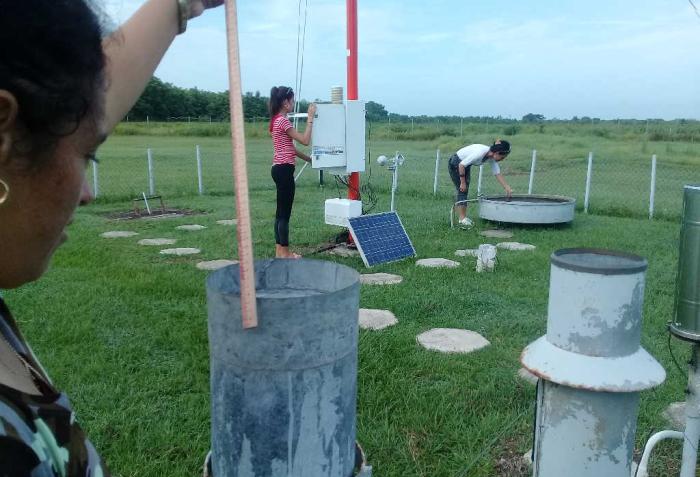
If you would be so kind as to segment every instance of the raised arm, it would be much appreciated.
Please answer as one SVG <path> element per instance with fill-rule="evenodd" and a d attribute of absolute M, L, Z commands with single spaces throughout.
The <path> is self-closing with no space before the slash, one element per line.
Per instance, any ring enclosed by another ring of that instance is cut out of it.
<path fill-rule="evenodd" d="M 102 43 L 107 59 L 107 85 L 105 118 L 107 130 L 112 130 L 131 108 L 142 93 L 168 48 L 179 31 L 181 23 L 180 18 L 181 9 L 187 9 L 183 13 L 189 19 L 199 16 L 204 10 L 221 5 L 224 0 L 147 0 L 132 17 L 113 34 Z"/>
<path fill-rule="evenodd" d="M 308 108 L 308 114 L 307 125 L 305 130 L 303 134 L 298 132 L 295 128 L 291 128 L 286 131 L 287 135 L 296 141 L 306 146 L 310 145 L 312 131 L 312 127 L 316 110 L 316 105 L 312 103 Z"/>

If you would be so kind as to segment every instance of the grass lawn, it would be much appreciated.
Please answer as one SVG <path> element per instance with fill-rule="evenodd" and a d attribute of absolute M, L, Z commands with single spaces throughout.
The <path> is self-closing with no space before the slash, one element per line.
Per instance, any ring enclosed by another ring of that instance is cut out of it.
<path fill-rule="evenodd" d="M 660 388 L 642 393 L 636 443 L 640 450 L 651 432 L 667 427 L 659 414 L 671 402 L 684 400 L 685 377 L 674 367 L 667 346 L 666 322 L 671 318 L 676 275 L 679 222 L 587 214 L 578 212 L 572 225 L 560 227 L 512 227 L 515 241 L 537 245 L 535 252 L 499 251 L 499 263 L 494 274 L 476 274 L 473 259 L 457 258 L 463 266 L 449 270 L 417 268 L 411 260 L 375 267 L 372 271 L 402 274 L 404 281 L 400 285 L 361 288 L 361 307 L 392 310 L 400 324 L 379 332 L 361 331 L 359 346 L 358 436 L 378 477 L 498 476 L 500 457 L 522 454 L 531 448 L 535 388 L 516 377 L 521 349 L 545 332 L 549 279 L 549 255 L 559 248 L 589 246 L 629 251 L 649 259 L 642 343 L 665 367 L 669 378 Z M 196 476 L 209 446 L 209 369 L 204 279 L 207 275 L 193 266 L 199 260 L 236 257 L 235 229 L 215 224 L 218 219 L 233 218 L 234 203 L 228 187 L 230 165 L 222 159 L 208 186 L 220 195 L 200 197 L 174 191 L 166 197 L 168 206 L 194 209 L 204 213 L 186 218 L 114 222 L 104 215 L 130 209 L 130 202 L 100 202 L 81 209 L 69 231 L 70 239 L 60 250 L 42 281 L 3 294 L 32 346 L 59 387 L 68 392 L 83 425 L 116 476 Z M 465 231 L 448 228 L 449 194 L 444 170 L 440 195 L 432 196 L 433 144 L 384 140 L 375 142 L 372 155 L 410 149 L 409 159 L 423 157 L 422 172 L 402 168 L 396 207 L 420 258 L 439 257 L 455 259 L 453 251 L 490 242 L 476 233 L 492 225 L 478 221 L 475 230 Z M 323 199 L 338 196 L 333 183 L 319 189 L 315 172 L 301 177 L 292 219 L 292 243 L 307 254 L 330 240 L 340 229 L 323 224 Z M 270 257 L 273 253 L 274 190 L 269 174 L 269 140 L 250 141 L 251 206 L 256 257 Z M 493 345 L 471 355 L 443 355 L 420 348 L 415 335 L 435 327 L 471 329 L 484 335 Z M 145 163 L 142 147 L 154 138 L 114 137 L 101 151 L 101 170 L 117 167 L 124 178 L 135 171 L 137 159 Z M 652 476 L 672 475 L 679 467 L 680 440 L 658 446 L 653 459 Z M 202 248 L 200 257 L 168 257 L 158 254 L 158 247 L 138 246 L 138 238 L 178 238 L 177 246 Z M 372 179 L 379 197 L 375 211 L 388 210 L 390 177 L 387 171 L 373 166 Z M 177 155 L 192 138 L 158 138 L 158 150 Z M 203 148 L 226 159 L 226 144 L 222 138 L 197 139 Z M 361 259 L 317 254 L 310 257 L 337 261 L 365 273 Z M 134 230 L 141 235 L 126 239 L 103 240 L 98 234 L 110 230 Z M 689 356 L 689 346 L 673 340 L 672 345 L 681 362 Z M 174 226 L 191 223 L 208 226 L 200 232 L 177 231 Z M 529 164 L 525 151 L 510 164 Z"/>

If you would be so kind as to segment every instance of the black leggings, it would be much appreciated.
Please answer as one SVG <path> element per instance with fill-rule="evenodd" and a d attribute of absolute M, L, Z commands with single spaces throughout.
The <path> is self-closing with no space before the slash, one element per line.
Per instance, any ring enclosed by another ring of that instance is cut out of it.
<path fill-rule="evenodd" d="M 294 176 L 295 166 L 291 164 L 278 164 L 272 166 L 271 173 L 277 189 L 277 206 L 275 220 L 275 236 L 276 244 L 283 246 L 289 246 L 289 224 L 295 193 L 295 185 Z"/>

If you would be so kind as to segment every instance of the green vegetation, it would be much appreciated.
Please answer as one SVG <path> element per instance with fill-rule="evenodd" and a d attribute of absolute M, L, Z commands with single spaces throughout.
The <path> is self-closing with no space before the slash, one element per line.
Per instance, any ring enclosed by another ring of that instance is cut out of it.
<path fill-rule="evenodd" d="M 418 269 L 411 260 L 381 266 L 371 271 L 401 274 L 405 282 L 394 286 L 361 288 L 361 307 L 392 310 L 400 324 L 380 332 L 361 331 L 358 385 L 358 436 L 377 475 L 385 477 L 472 477 L 504 475 L 500 457 L 524 454 L 531 446 L 535 389 L 516 378 L 520 350 L 545 332 L 549 281 L 549 254 L 559 248 L 585 246 L 611 248 L 639 254 L 649 259 L 642 343 L 665 367 L 669 378 L 659 389 L 642 393 L 636 443 L 640 450 L 649 434 L 666 426 L 659 414 L 670 402 L 683 400 L 686 379 L 671 363 L 664 324 L 671 317 L 678 248 L 678 221 L 638 219 L 643 214 L 650 154 L 657 153 L 667 190 L 668 217 L 678 216 L 681 183 L 699 180 L 700 149 L 696 142 L 643 142 L 644 125 L 546 124 L 543 132 L 537 124 L 523 124 L 511 139 L 514 152 L 504 164 L 506 175 L 517 191 L 526 190 L 531 148 L 539 150 L 535 192 L 571 193 L 582 200 L 587 152 L 593 149 L 597 157 L 590 216 L 579 211 L 571 227 L 513 227 L 516 241 L 537 245 L 536 252 L 502 252 L 494 274 L 476 274 L 472 259 L 461 259 L 462 267 L 450 270 Z M 82 423 L 116 476 L 196 476 L 209 446 L 209 367 L 204 279 L 207 273 L 195 269 L 195 261 L 236 257 L 235 230 L 216 224 L 216 220 L 234 216 L 229 139 L 216 134 L 193 138 L 182 131 L 223 125 L 174 125 L 168 136 L 124 135 L 133 125 L 124 123 L 100 151 L 101 186 L 108 197 L 80 210 L 69 232 L 70 240 L 57 254 L 50 270 L 41 281 L 4 294 L 30 342 L 57 384 L 70 395 Z M 443 161 L 457 147 L 469 141 L 487 142 L 503 133 L 504 124 L 464 124 L 463 138 L 458 123 L 447 126 L 453 132 L 429 140 L 397 139 L 390 125 L 372 125 L 369 157 L 401 151 L 408 159 L 400 171 L 397 209 L 420 257 L 453 257 L 455 249 L 472 248 L 487 241 L 476 232 L 493 225 L 477 221 L 475 231 L 452 230 L 447 225 L 452 192 Z M 292 247 L 310 257 L 337 261 L 365 273 L 361 260 L 312 253 L 341 230 L 323 223 L 323 201 L 339 194 L 332 180 L 320 189 L 316 172 L 306 171 L 299 182 L 292 222 Z M 263 124 L 249 125 L 248 150 L 254 247 L 257 258 L 273 254 L 274 189 L 269 174 L 271 147 Z M 157 188 L 169 206 L 199 210 L 201 215 L 165 220 L 111 221 L 105 214 L 131 209 L 130 199 L 147 189 L 145 147 L 154 149 Z M 415 335 L 433 327 L 464 328 L 482 333 L 493 345 L 472 355 L 443 355 L 420 348 Z M 157 248 L 137 246 L 138 238 L 177 237 L 179 246 L 202 248 L 202 256 L 173 258 L 159 255 Z M 652 476 L 677 474 L 681 442 L 663 443 L 654 454 Z M 376 211 L 388 210 L 390 174 L 373 162 L 362 181 L 371 181 L 379 197 Z M 207 196 L 196 196 L 195 143 L 202 146 Z M 435 149 L 443 151 L 439 194 L 432 196 Z M 141 234 L 131 239 L 102 240 L 98 234 L 110 230 L 134 230 Z M 195 222 L 209 227 L 201 232 L 176 231 L 174 226 Z M 681 362 L 689 356 L 689 346 L 673 340 L 672 345 Z M 615 209 L 622 198 L 640 202 L 638 209 Z M 496 191 L 498 186 L 489 174 L 484 175 L 485 191 Z M 137 125 L 141 132 L 169 125 Z M 609 130 L 609 138 L 593 132 Z"/>

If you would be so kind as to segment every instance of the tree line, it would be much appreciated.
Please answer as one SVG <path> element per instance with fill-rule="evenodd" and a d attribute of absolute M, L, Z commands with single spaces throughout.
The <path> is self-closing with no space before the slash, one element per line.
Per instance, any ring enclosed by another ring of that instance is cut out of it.
<path fill-rule="evenodd" d="M 192 88 L 181 88 L 153 77 L 149 82 L 145 90 L 127 116 L 127 121 L 230 121 L 229 92 L 213 92 Z M 385 105 L 369 100 L 366 104 L 366 119 L 371 122 L 380 122 L 451 123 L 467 122 L 474 123 L 511 124 L 519 122 L 517 119 L 485 116 L 456 116 L 452 115 L 430 116 L 423 115 L 411 116 L 387 112 Z M 244 117 L 247 121 L 269 119 L 268 104 L 269 98 L 257 91 L 244 93 L 242 98 Z M 528 113 L 519 120 L 525 123 L 536 123 L 566 121 L 586 123 L 600 123 L 602 119 L 576 116 L 569 120 L 548 119 L 542 114 Z M 615 121 L 629 123 L 647 122 L 664 123 L 661 119 L 638 120 L 620 119 Z M 299 101 L 299 112 L 306 112 L 310 102 L 303 99 Z M 681 124 L 698 122 L 698 121 L 681 119 Z"/>

